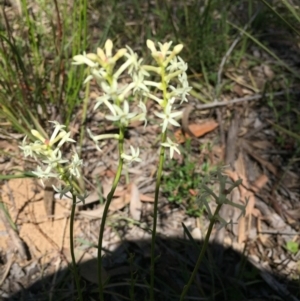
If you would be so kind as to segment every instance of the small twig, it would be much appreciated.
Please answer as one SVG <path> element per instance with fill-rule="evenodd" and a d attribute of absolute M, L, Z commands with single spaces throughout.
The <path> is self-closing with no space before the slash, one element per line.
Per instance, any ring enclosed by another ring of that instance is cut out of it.
<path fill-rule="evenodd" d="M 300 235 L 300 232 L 293 233 L 291 232 L 284 232 L 276 230 L 264 230 L 262 231 L 257 231 L 258 234 L 264 234 L 279 235 L 289 235 L 291 236 Z"/>
<path fill-rule="evenodd" d="M 290 91 L 280 91 L 278 92 L 261 94 L 257 94 L 240 98 L 236 98 L 226 101 L 222 101 L 214 100 L 214 102 L 206 104 L 199 104 L 195 105 L 195 109 L 206 109 L 211 108 L 233 104 L 244 102 L 261 99 L 262 98 L 264 97 L 277 96 L 283 95 L 288 92 L 291 93 L 293 93 Z"/>
<path fill-rule="evenodd" d="M 183 112 L 182 117 L 182 127 L 184 132 L 188 134 L 190 135 L 188 136 L 194 137 L 194 135 L 189 129 L 189 116 L 192 111 L 199 110 L 209 109 L 224 106 L 240 103 L 249 101 L 258 100 L 264 97 L 277 96 L 283 95 L 288 92 L 288 93 L 293 94 L 297 94 L 297 92 L 293 92 L 288 90 L 289 91 L 281 91 L 273 93 L 258 94 L 244 97 L 240 98 L 235 98 L 227 101 L 223 101 L 213 100 L 215 101 L 207 104 L 198 104 L 190 105 L 186 106 Z"/>
<path fill-rule="evenodd" d="M 13 263 L 15 258 L 14 259 L 14 255 L 12 255 L 6 265 L 6 267 L 2 277 L 0 280 L 0 287 L 1 287 L 9 273 L 11 267 Z"/>

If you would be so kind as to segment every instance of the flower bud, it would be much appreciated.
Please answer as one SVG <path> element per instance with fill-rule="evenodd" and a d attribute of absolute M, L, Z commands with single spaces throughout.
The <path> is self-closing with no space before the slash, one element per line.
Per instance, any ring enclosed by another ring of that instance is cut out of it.
<path fill-rule="evenodd" d="M 119 49 L 116 54 L 115 54 L 113 58 L 114 62 L 115 62 L 119 59 L 124 56 L 124 55 L 127 51 L 127 49 L 123 48 L 121 49 Z"/>
<path fill-rule="evenodd" d="M 105 47 L 106 56 L 108 57 L 112 57 L 112 52 L 113 44 L 111 40 L 109 39 L 108 39 L 105 44 L 104 49 Z"/>
<path fill-rule="evenodd" d="M 37 130 L 33 129 L 31 131 L 32 135 L 36 137 L 38 139 L 43 142 L 45 141 L 45 139 Z"/>
<path fill-rule="evenodd" d="M 147 42 L 147 46 L 151 51 L 153 53 L 157 52 L 154 42 L 152 40 L 148 39 Z"/>
<path fill-rule="evenodd" d="M 183 48 L 183 45 L 181 44 L 179 44 L 175 46 L 173 50 L 176 54 L 179 54 Z"/>

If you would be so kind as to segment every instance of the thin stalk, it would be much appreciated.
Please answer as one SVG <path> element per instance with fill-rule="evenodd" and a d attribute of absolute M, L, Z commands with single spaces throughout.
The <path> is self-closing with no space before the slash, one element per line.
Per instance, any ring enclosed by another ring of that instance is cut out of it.
<path fill-rule="evenodd" d="M 100 301 L 104 301 L 104 296 L 103 292 L 104 290 L 104 286 L 102 282 L 102 258 L 101 254 L 105 224 L 108 213 L 109 207 L 113 197 L 114 193 L 119 182 L 123 166 L 123 160 L 121 157 L 122 152 L 123 154 L 124 140 L 124 135 L 125 129 L 121 126 L 119 133 L 119 159 L 117 172 L 114 179 L 111 190 L 108 194 L 103 213 L 100 227 L 98 243 L 98 252 L 97 256 L 98 268 L 98 275 L 99 295 L 99 299 Z"/>
<path fill-rule="evenodd" d="M 80 286 L 80 282 L 79 275 L 76 263 L 75 255 L 74 250 L 74 240 L 73 236 L 74 232 L 74 225 L 75 213 L 76 201 L 76 197 L 72 190 L 72 205 L 70 221 L 70 248 L 72 261 L 73 271 L 74 276 L 75 280 L 76 288 L 79 296 L 79 300 L 82 301 L 83 301 L 82 291 Z"/>
<path fill-rule="evenodd" d="M 81 124 L 80 134 L 79 147 L 79 157 L 81 157 L 82 148 L 84 135 L 85 131 L 85 125 L 87 113 L 87 109 L 89 101 L 90 86 L 90 82 L 89 80 L 86 84 L 85 97 L 83 102 L 83 106 Z"/>
<path fill-rule="evenodd" d="M 156 180 L 155 195 L 154 205 L 153 222 L 152 236 L 151 243 L 151 256 L 150 277 L 150 301 L 154 301 L 154 288 L 155 256 L 155 252 L 154 254 L 155 248 L 156 233 L 157 223 L 158 201 L 160 185 L 161 185 L 161 179 L 164 161 L 165 147 L 161 147 L 160 151 L 159 162 L 159 163 Z M 161 141 L 163 144 L 166 140 L 167 135 L 165 131 L 162 135 Z"/>
<path fill-rule="evenodd" d="M 207 233 L 205 237 L 204 243 L 193 271 L 190 278 L 188 282 L 184 287 L 180 297 L 180 301 L 183 301 L 185 296 L 187 293 L 192 283 L 193 282 L 197 272 L 203 259 L 209 243 L 209 239 L 211 235 L 212 230 L 214 225 L 217 220 L 217 216 L 223 204 L 218 204 L 218 205 L 214 213 L 214 214 L 210 220 L 210 222 Z"/>

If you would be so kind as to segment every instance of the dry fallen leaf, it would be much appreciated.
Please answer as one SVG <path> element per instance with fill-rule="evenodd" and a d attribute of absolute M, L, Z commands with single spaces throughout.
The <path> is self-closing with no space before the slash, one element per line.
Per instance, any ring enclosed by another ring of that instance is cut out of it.
<path fill-rule="evenodd" d="M 128 194 L 126 193 L 124 193 L 124 195 L 119 197 L 112 200 L 110 205 L 109 208 L 110 211 L 117 211 L 123 209 L 126 205 L 130 203 L 130 199 Z"/>
<path fill-rule="evenodd" d="M 217 126 L 218 128 L 218 124 L 216 121 L 212 120 L 208 120 L 201 124 L 193 124 L 189 125 L 189 129 L 192 134 L 196 137 L 201 137 L 209 132 L 213 131 Z M 177 143 L 183 143 L 187 140 L 185 139 L 191 137 L 186 133 L 184 137 L 181 130 L 177 130 L 174 135 Z"/>
<path fill-rule="evenodd" d="M 106 198 L 107 198 L 108 195 L 111 190 L 112 186 L 112 184 L 107 182 L 104 182 L 103 180 L 102 187 L 103 197 Z M 124 187 L 122 187 L 118 186 L 115 191 L 114 193 L 114 197 L 118 197 L 124 195 L 125 191 Z"/>

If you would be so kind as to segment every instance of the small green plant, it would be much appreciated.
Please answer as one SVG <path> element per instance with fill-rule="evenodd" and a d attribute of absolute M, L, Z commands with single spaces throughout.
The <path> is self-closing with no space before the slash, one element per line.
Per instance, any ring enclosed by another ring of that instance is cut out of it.
<path fill-rule="evenodd" d="M 175 160 L 171 160 L 167 163 L 166 167 L 166 171 L 170 171 L 163 177 L 162 191 L 169 201 L 185 208 L 187 214 L 193 216 L 201 216 L 203 209 L 197 202 L 197 198 L 199 186 L 202 178 L 200 174 L 196 171 L 196 167 L 195 163 L 189 160 L 185 155 L 182 164 Z"/>
<path fill-rule="evenodd" d="M 295 254 L 299 251 L 299 243 L 297 242 L 292 241 L 288 241 L 286 244 L 285 248 L 290 252 L 290 253 Z"/>

